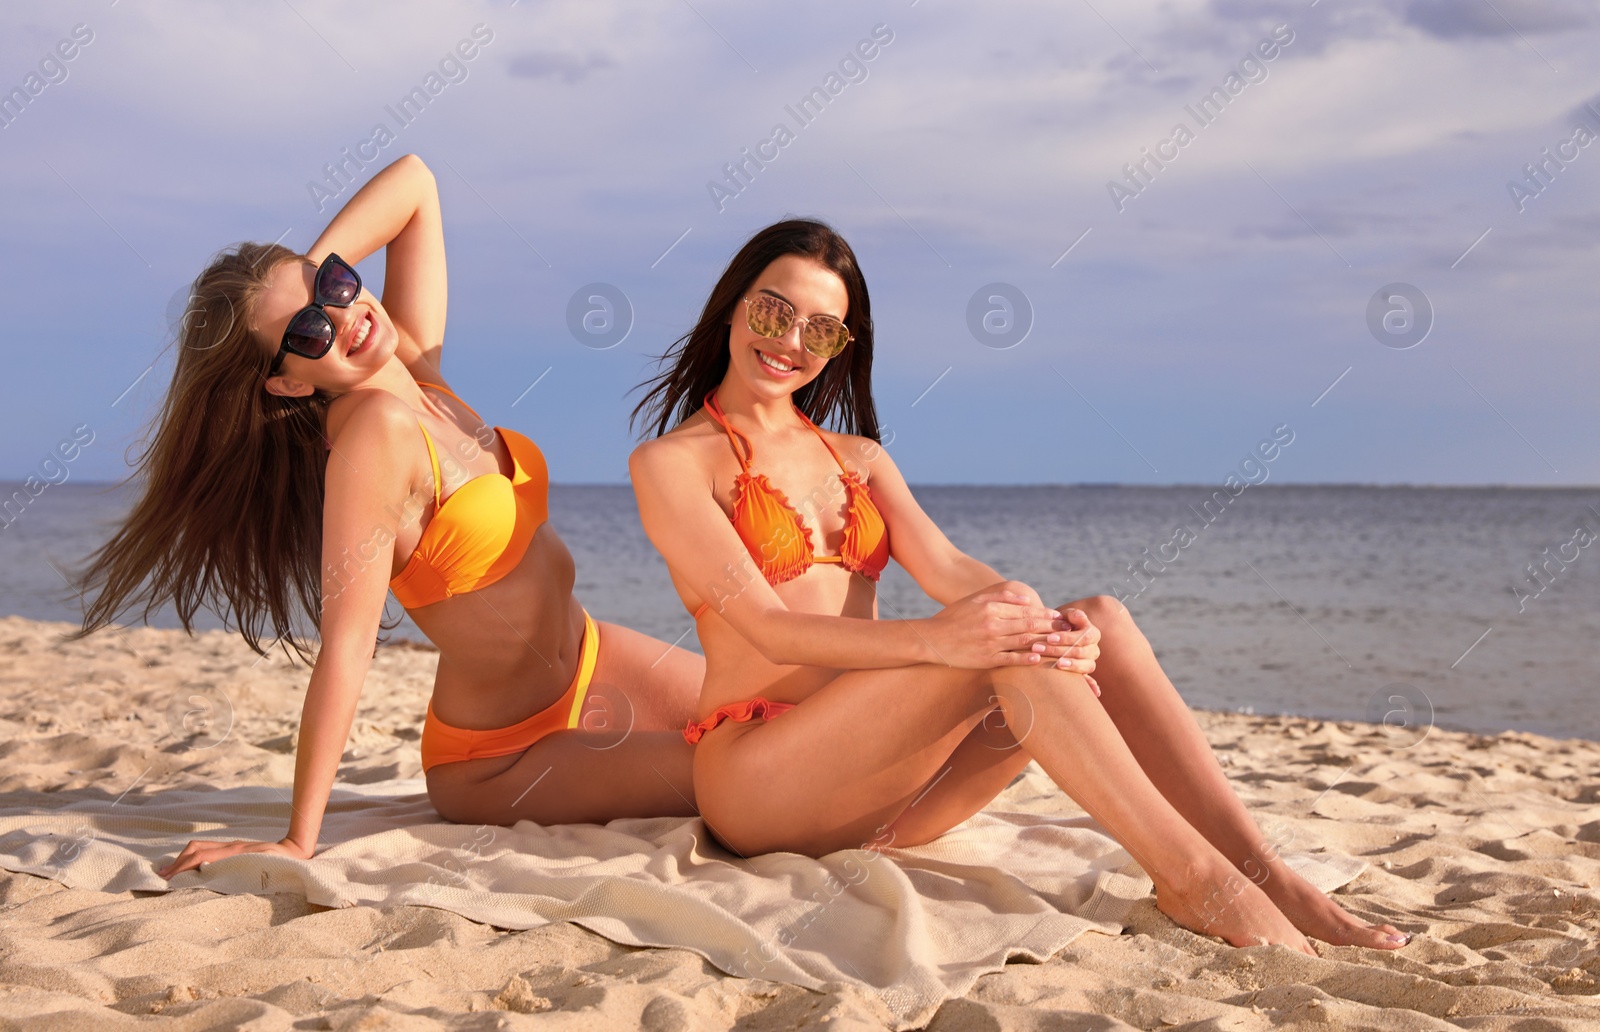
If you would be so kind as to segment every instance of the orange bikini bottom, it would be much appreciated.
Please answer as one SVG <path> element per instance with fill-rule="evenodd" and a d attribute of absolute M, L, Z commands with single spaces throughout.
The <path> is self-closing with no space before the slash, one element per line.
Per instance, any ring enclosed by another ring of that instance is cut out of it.
<path fill-rule="evenodd" d="M 765 698 L 759 697 L 718 707 L 707 719 L 697 723 L 690 721 L 684 731 L 684 737 L 689 744 L 694 745 L 707 733 L 725 720 L 744 722 L 758 717 L 764 720 L 770 720 L 794 708 L 794 704 L 771 701 Z"/>
<path fill-rule="evenodd" d="M 485 730 L 462 729 L 444 723 L 436 717 L 430 701 L 420 742 L 423 772 L 439 764 L 471 759 L 502 756 L 523 751 L 545 736 L 560 730 L 576 727 L 595 668 L 599 645 L 599 630 L 586 610 L 580 658 L 571 684 L 556 702 L 518 723 L 504 728 Z"/>

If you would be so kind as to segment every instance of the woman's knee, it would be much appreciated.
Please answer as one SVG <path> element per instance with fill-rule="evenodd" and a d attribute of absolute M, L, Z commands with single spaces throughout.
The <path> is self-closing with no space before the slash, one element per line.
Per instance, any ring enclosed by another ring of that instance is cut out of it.
<path fill-rule="evenodd" d="M 1113 596 L 1101 594 L 1080 599 L 1060 605 L 1057 610 L 1077 609 L 1083 611 L 1094 625 L 1102 630 L 1125 622 L 1129 627 L 1134 625 L 1132 614 L 1122 602 Z"/>

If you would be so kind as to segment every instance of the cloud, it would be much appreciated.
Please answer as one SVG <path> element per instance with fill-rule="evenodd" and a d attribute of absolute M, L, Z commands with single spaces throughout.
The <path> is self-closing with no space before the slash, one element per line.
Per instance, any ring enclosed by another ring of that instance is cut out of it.
<path fill-rule="evenodd" d="M 1411 0 L 1404 13 L 1404 21 L 1438 38 L 1483 37 L 1531 33 L 1551 33 L 1586 27 L 1592 20 L 1586 5 L 1570 0 L 1502 0 L 1496 5 L 1465 0 Z"/>
<path fill-rule="evenodd" d="M 1574 358 L 1600 306 L 1587 278 L 1598 213 L 1583 187 L 1600 146 L 1520 216 L 1504 185 L 1543 147 L 1600 118 L 1578 106 L 1597 89 L 1566 67 L 1600 40 L 1597 0 L 1452 0 L 1161 0 L 1110 6 L 1028 0 L 1009 5 L 911 5 L 884 13 L 897 38 L 795 143 L 720 215 L 704 185 L 832 69 L 877 18 L 844 0 L 812 5 L 775 41 L 759 9 L 733 2 L 639 8 L 577 3 L 443 5 L 392 0 L 396 14 L 375 37 L 355 4 L 285 7 L 199 4 L 182 20 L 127 2 L 93 15 L 97 39 L 4 135 L 0 216 L 0 295 L 24 336 L 68 335 L 75 347 L 41 351 L 17 370 L 38 390 L 0 413 L 0 477 L 33 467 L 50 412 L 104 413 L 106 438 L 133 430 L 133 410 L 160 393 L 155 373 L 113 410 L 109 408 L 165 341 L 166 302 L 223 243 L 249 237 L 306 247 L 355 188 L 397 155 L 415 150 L 433 166 L 445 198 L 457 338 L 497 341 L 460 352 L 465 384 L 505 407 L 549 365 L 557 370 L 511 414 L 551 437 L 566 463 L 555 475 L 591 479 L 585 461 L 611 472 L 626 445 L 624 396 L 643 361 L 691 324 L 715 275 L 750 232 L 789 213 L 825 218 L 846 234 L 867 266 L 884 320 L 880 404 L 906 408 L 948 364 L 958 367 L 915 411 L 921 417 L 957 382 L 1009 413 L 1030 373 L 1098 347 L 1131 369 L 1203 340 L 1209 366 L 1173 385 L 1172 427 L 1205 417 L 1205 401 L 1260 380 L 1259 353 L 1298 341 L 1271 370 L 1313 384 L 1303 406 L 1339 374 L 1346 349 L 1378 349 L 1361 320 L 1373 289 L 1396 278 L 1438 290 L 1458 332 L 1450 346 L 1490 366 L 1513 339 L 1567 370 L 1562 389 L 1600 390 L 1595 369 Z M 1280 22 L 1295 30 L 1294 44 L 1119 215 L 1105 190 Z M 307 185 L 394 119 L 387 111 L 482 19 L 496 36 L 470 68 L 320 210 Z M 991 355 L 967 334 L 963 305 L 978 285 L 999 278 L 1030 292 L 1042 319 L 1027 348 Z M 563 313 L 577 285 L 611 281 L 633 294 L 639 327 L 622 348 L 596 357 L 569 339 Z M 1547 413 L 1555 439 L 1582 441 L 1582 405 L 1559 414 L 1532 364 L 1502 378 L 1507 415 L 1544 448 L 1516 412 Z M 907 465 L 937 479 L 1030 478 L 1028 468 L 941 457 L 944 430 L 902 436 Z M 72 25 L 64 15 L 34 29 L 0 4 L 0 41 L 13 43 L 8 88 Z M 78 307 L 49 271 L 68 261 L 92 270 L 107 303 Z M 306 124 L 332 81 L 345 99 L 338 112 Z M 1494 9 L 1564 69 L 1545 72 Z M 1316 412 L 1320 418 L 1369 368 L 1363 363 Z M 121 474 L 120 453 L 108 447 L 97 471 Z M 1535 307 L 1496 308 L 1505 296 L 1537 296 Z M 1243 327 L 1228 314 L 1261 309 L 1261 320 Z M 1359 420 L 1348 425 L 1352 448 L 1366 447 Z M 1526 479 L 1509 465 L 1485 478 Z M 609 435 L 585 441 L 569 424 Z M 1059 403 L 1041 388 L 1037 412 Z M 1446 367 L 1441 391 L 1462 388 Z"/>
<path fill-rule="evenodd" d="M 616 67 L 616 62 L 603 53 L 591 53 L 585 57 L 569 51 L 545 51 L 528 51 L 513 57 L 508 67 L 509 74 L 515 77 L 530 78 L 561 77 L 566 83 L 575 83 L 585 78 L 594 70 Z"/>

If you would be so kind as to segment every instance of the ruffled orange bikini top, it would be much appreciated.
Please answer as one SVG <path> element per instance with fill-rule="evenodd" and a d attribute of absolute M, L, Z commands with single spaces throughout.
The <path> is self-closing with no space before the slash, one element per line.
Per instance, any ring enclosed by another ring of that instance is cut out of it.
<path fill-rule="evenodd" d="M 440 463 L 433 440 L 419 421 L 429 452 L 434 481 L 435 510 L 406 566 L 389 582 L 392 592 L 405 609 L 414 609 L 488 586 L 507 575 L 522 559 L 536 531 L 548 518 L 548 470 L 543 454 L 529 438 L 499 426 L 494 428 L 513 463 L 511 476 L 497 472 L 473 477 L 443 499 Z M 448 388 L 433 384 L 419 384 L 442 391 L 461 402 Z"/>
<path fill-rule="evenodd" d="M 868 486 L 855 471 L 847 470 L 835 449 L 797 406 L 796 415 L 815 432 L 840 467 L 840 479 L 848 494 L 843 544 L 839 555 L 816 555 L 809 530 L 801 516 L 764 474 L 752 472 L 753 448 L 747 436 L 733 427 L 719 406 L 714 391 L 705 399 L 705 412 L 725 430 L 742 470 L 735 482 L 735 499 L 730 521 L 768 581 L 776 585 L 800 576 L 815 563 L 837 563 L 876 582 L 889 559 L 888 528 L 872 499 Z M 707 601 L 695 613 L 696 619 L 711 606 Z"/>

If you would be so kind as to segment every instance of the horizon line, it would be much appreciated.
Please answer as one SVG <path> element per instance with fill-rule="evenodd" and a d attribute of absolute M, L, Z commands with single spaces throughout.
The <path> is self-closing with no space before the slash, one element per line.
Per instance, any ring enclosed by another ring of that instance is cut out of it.
<path fill-rule="evenodd" d="M 1389 481 L 1264 481 L 1247 486 L 1255 488 L 1268 487 L 1422 489 L 1462 490 L 1491 488 L 1513 490 L 1600 490 L 1600 484 L 1514 484 L 1490 482 L 1466 482 L 1460 483 Z M 1218 482 L 1117 482 L 1113 481 L 991 482 L 961 481 L 937 482 L 920 481 L 907 483 L 912 489 L 927 488 L 1117 488 L 1144 489 L 1189 488 L 1223 490 L 1226 484 Z M 631 487 L 630 481 L 552 481 L 549 486 L 566 488 Z M 76 485 L 82 487 L 115 488 L 125 486 L 129 481 L 73 479 L 49 487 Z M 0 489 L 22 488 L 24 480 L 0 479 Z"/>

